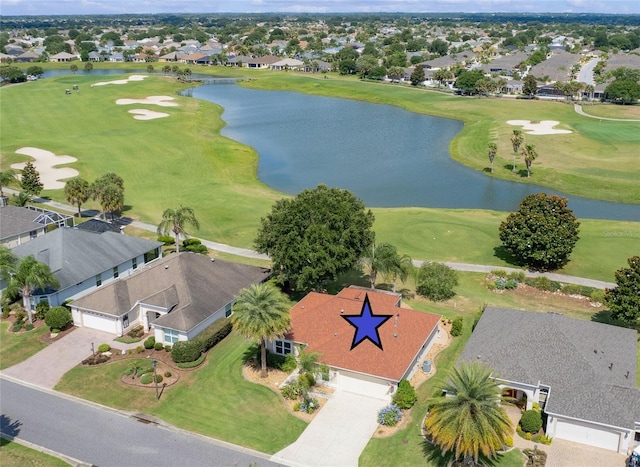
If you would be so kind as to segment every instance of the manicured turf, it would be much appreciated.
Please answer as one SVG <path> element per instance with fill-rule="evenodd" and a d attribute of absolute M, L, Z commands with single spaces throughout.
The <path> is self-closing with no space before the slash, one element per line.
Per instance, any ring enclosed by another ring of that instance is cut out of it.
<path fill-rule="evenodd" d="M 3 321 L 0 325 L 0 370 L 10 367 L 23 361 L 35 354 L 46 346 L 38 337 L 48 330 L 47 326 L 42 326 L 31 331 L 18 334 L 8 333 L 9 323 Z"/>
<path fill-rule="evenodd" d="M 605 104 L 586 105 L 582 104 L 582 110 L 586 113 L 598 117 L 640 120 L 640 105 L 627 105 Z"/>
<path fill-rule="evenodd" d="M 22 146 L 34 146 L 79 158 L 73 165 L 89 181 L 110 170 L 125 178 L 125 215 L 154 224 L 158 222 L 164 209 L 181 204 L 194 207 L 202 229 L 190 233 L 212 240 L 243 247 L 251 247 L 261 218 L 282 195 L 259 182 L 256 177 L 257 156 L 253 150 L 220 136 L 218 131 L 223 125 L 220 106 L 175 94 L 186 86 L 158 73 L 141 82 L 95 87 L 90 84 L 120 77 L 89 75 L 81 73 L 0 89 L 2 128 L 11 128 L 11 133 L 4 132 L 0 145 L 2 153 L 1 169 L 26 158 L 13 152 Z M 407 87 L 355 82 L 354 78 L 340 79 L 267 72 L 250 75 L 261 77 L 245 84 L 257 87 L 297 89 L 301 91 L 394 103 L 415 111 L 427 111 L 440 115 L 465 115 L 469 120 L 462 134 L 452 144 L 453 154 L 483 153 L 480 169 L 485 168 L 484 154 L 489 134 L 507 137 L 513 127 L 503 125 L 486 112 L 495 112 L 502 117 L 511 111 L 513 118 L 525 118 L 525 111 L 535 119 L 565 116 L 573 122 L 578 117 L 570 105 L 500 99 L 464 99 Z M 376 230 L 379 241 L 389 241 L 416 259 L 432 259 L 505 265 L 504 260 L 495 256 L 498 244 L 497 227 L 506 214 L 487 211 L 416 209 L 376 209 Z M 592 196 L 598 196 L 597 182 L 583 177 L 604 177 L 606 189 L 626 197 L 640 191 L 637 181 L 638 167 L 627 164 L 630 147 L 637 149 L 637 143 L 619 142 L 607 152 L 591 135 L 587 146 L 557 137 L 546 137 L 540 141 L 552 140 L 557 153 L 571 171 L 576 184 L 594 188 Z M 560 272 L 611 281 L 615 269 L 625 265 L 625 259 L 637 251 L 640 244 L 638 223 L 585 221 L 571 262 Z M 119 106 L 114 103 L 119 98 L 139 98 L 152 95 L 175 96 L 179 107 L 159 107 L 152 105 Z M 160 110 L 170 114 L 168 118 L 137 122 L 126 110 L 139 107 Z M 611 124 L 611 131 L 633 140 L 633 126 Z M 231 74 L 234 70 L 207 67 L 195 70 Z M 56 200 L 64 201 L 62 190 L 43 192 Z M 629 236 L 603 237 L 603 232 L 632 232 Z M 80 85 L 80 93 L 64 94 L 64 90 L 75 84 Z M 553 169 L 543 179 L 550 181 L 563 171 Z M 568 160 L 584 154 L 585 161 Z M 95 202 L 88 202 L 86 208 L 96 207 Z M 596 158 L 594 144 L 601 149 Z M 32 131 L 37 118 L 38 131 Z M 31 111 L 37 107 L 38 117 Z M 594 121 L 583 125 L 599 125 Z M 248 74 L 235 69 L 236 74 Z"/>
<path fill-rule="evenodd" d="M 57 458 L 30 448 L 21 445 L 15 442 L 9 441 L 0 437 L 0 464 L 4 467 L 68 467 L 69 464 Z"/>
<path fill-rule="evenodd" d="M 140 388 L 126 387 L 119 383 L 120 376 L 131 363 L 127 360 L 95 368 L 77 367 L 66 374 L 54 389 L 106 405 L 127 410 L 143 411 L 159 416 L 164 420 L 182 428 L 269 453 L 274 453 L 296 440 L 306 426 L 305 422 L 289 414 L 279 396 L 273 391 L 261 385 L 251 383 L 244 379 L 241 372 L 243 356 L 250 344 L 233 333 L 210 351 L 204 367 L 188 375 L 174 387 L 168 388 L 158 404 L 152 391 Z"/>

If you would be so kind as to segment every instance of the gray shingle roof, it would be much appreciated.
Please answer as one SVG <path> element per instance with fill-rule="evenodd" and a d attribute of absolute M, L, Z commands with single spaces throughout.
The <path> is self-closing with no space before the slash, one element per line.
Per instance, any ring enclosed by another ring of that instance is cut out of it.
<path fill-rule="evenodd" d="M 13 237 L 35 230 L 42 229 L 43 225 L 34 221 L 40 214 L 39 212 L 16 206 L 8 205 L 0 208 L 0 240 L 4 240 Z"/>
<path fill-rule="evenodd" d="M 501 379 L 520 382 L 536 386 L 540 383 L 551 387 L 546 407 L 548 412 L 620 427 L 633 428 L 635 422 L 640 422 L 640 389 L 635 387 L 636 377 L 637 331 L 599 323 L 568 318 L 556 313 L 540 313 L 488 307 L 484 313 L 458 361 L 480 360 L 487 363 L 494 371 L 494 375 Z"/>
<path fill-rule="evenodd" d="M 66 227 L 62 227 L 22 245 L 16 247 L 11 250 L 20 258 L 32 255 L 39 261 L 47 264 L 60 282 L 60 291 L 74 285 L 161 246 L 162 243 L 112 232 L 96 233 Z"/>
<path fill-rule="evenodd" d="M 271 275 L 268 269 L 219 260 L 211 261 L 209 257 L 188 252 L 170 255 L 147 265 L 128 277 L 117 280 L 73 302 L 74 307 L 94 311 L 113 316 L 121 316 L 133 309 L 137 302 L 169 309 L 168 313 L 153 321 L 159 326 L 186 332 L 235 299 L 241 289 L 265 280 Z"/>

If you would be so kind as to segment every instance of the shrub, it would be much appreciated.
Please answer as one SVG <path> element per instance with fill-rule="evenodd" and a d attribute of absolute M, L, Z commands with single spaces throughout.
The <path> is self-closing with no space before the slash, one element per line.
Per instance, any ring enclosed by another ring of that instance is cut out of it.
<path fill-rule="evenodd" d="M 143 384 L 150 384 L 154 382 L 154 378 L 153 373 L 145 373 L 140 379 L 140 383 Z M 164 378 L 160 375 L 156 375 L 156 381 L 157 383 L 161 383 L 163 379 Z"/>
<path fill-rule="evenodd" d="M 597 289 L 590 294 L 590 301 L 596 303 L 603 303 L 605 298 L 605 294 L 603 290 Z"/>
<path fill-rule="evenodd" d="M 307 390 L 316 384 L 315 377 L 310 373 L 302 373 L 298 375 L 298 381 L 301 386 L 306 390 Z"/>
<path fill-rule="evenodd" d="M 539 437 L 540 444 L 541 443 L 545 445 L 550 445 L 552 442 L 552 438 L 544 434 Z"/>
<path fill-rule="evenodd" d="M 514 441 L 512 437 L 506 437 L 504 441 L 505 446 L 509 447 L 513 447 L 514 443 Z"/>
<path fill-rule="evenodd" d="M 297 381 L 292 383 L 287 384 L 281 387 L 281 392 L 284 398 L 291 400 L 295 400 L 305 392 L 305 388 L 303 388 L 301 384 Z"/>
<path fill-rule="evenodd" d="M 293 371 L 297 366 L 297 362 L 295 356 L 291 353 L 290 353 L 285 356 L 284 362 L 281 364 L 280 369 L 285 372 L 289 373 Z"/>
<path fill-rule="evenodd" d="M 196 361 L 201 354 L 201 348 L 199 343 L 195 341 L 179 341 L 174 344 L 172 350 L 171 354 L 172 358 L 175 363 L 184 363 Z"/>
<path fill-rule="evenodd" d="M 300 402 L 295 402 L 297 403 L 294 403 L 293 407 L 293 411 L 300 411 Z"/>
<path fill-rule="evenodd" d="M 532 438 L 532 434 L 528 432 L 525 432 L 523 436 L 525 440 L 531 440 Z"/>
<path fill-rule="evenodd" d="M 27 323 L 24 327 L 26 331 L 30 331 L 34 329 L 34 325 L 30 323 Z"/>
<path fill-rule="evenodd" d="M 201 352 L 205 352 L 212 348 L 229 334 L 233 328 L 229 318 L 222 318 L 206 328 L 203 332 L 202 332 L 193 340 L 199 344 Z"/>
<path fill-rule="evenodd" d="M 180 363 L 176 363 L 176 366 L 183 369 L 188 369 L 197 367 L 202 364 L 206 356 L 207 355 L 203 353 L 194 361 L 190 362 Z"/>
<path fill-rule="evenodd" d="M 458 285 L 457 273 L 451 268 L 441 263 L 425 262 L 418 271 L 417 276 L 417 284 L 416 289 L 417 293 L 428 298 L 433 301 L 441 301 L 449 299 L 455 295 L 453 288 Z"/>
<path fill-rule="evenodd" d="M 143 352 L 144 351 L 144 347 L 142 346 L 138 346 L 135 348 L 135 352 L 138 353 L 138 354 Z"/>
<path fill-rule="evenodd" d="M 111 350 L 111 346 L 108 344 L 104 343 L 98 346 L 98 352 L 101 353 L 107 352 Z"/>
<path fill-rule="evenodd" d="M 165 344 L 164 349 L 167 352 L 171 352 L 172 350 L 172 346 L 170 345 L 166 345 Z"/>
<path fill-rule="evenodd" d="M 93 355 L 82 361 L 83 364 L 88 365 L 95 365 L 103 363 L 109 361 L 110 357 L 99 353 L 95 355 Z"/>
<path fill-rule="evenodd" d="M 18 332 L 22 329 L 23 323 L 22 321 L 18 321 L 14 322 L 12 329 L 13 332 Z"/>
<path fill-rule="evenodd" d="M 508 275 L 509 280 L 510 279 L 513 279 L 520 283 L 524 281 L 526 277 L 525 273 L 521 271 L 516 271 L 518 272 L 513 272 Z"/>
<path fill-rule="evenodd" d="M 35 318 L 39 320 L 44 320 L 45 317 L 47 312 L 49 311 L 50 307 L 49 303 L 42 301 L 44 302 L 40 302 L 36 305 L 35 312 Z"/>
<path fill-rule="evenodd" d="M 194 253 L 206 255 L 208 254 L 208 249 L 205 245 L 199 244 L 198 245 L 194 245 L 186 246 L 185 249 L 186 250 Z"/>
<path fill-rule="evenodd" d="M 10 313 L 11 310 L 9 306 L 5 305 L 2 308 L 2 319 L 6 319 L 9 317 Z"/>
<path fill-rule="evenodd" d="M 315 398 L 307 398 L 305 397 L 301 404 L 300 402 L 299 409 L 302 413 L 303 412 L 310 414 L 314 412 L 319 407 L 319 403 L 317 399 Z"/>
<path fill-rule="evenodd" d="M 561 290 L 563 294 L 570 295 L 576 295 L 581 294 L 581 286 L 573 284 L 566 284 L 564 285 L 563 285 Z"/>
<path fill-rule="evenodd" d="M 63 329 L 69 325 L 72 321 L 72 317 L 70 311 L 65 307 L 61 306 L 57 306 L 52 308 L 46 313 L 45 320 L 46 325 L 52 328 Z"/>
<path fill-rule="evenodd" d="M 415 390 L 409 381 L 404 379 L 399 382 L 397 391 L 393 396 L 392 401 L 395 405 L 402 409 L 409 409 L 416 403 L 417 399 L 417 395 Z"/>
<path fill-rule="evenodd" d="M 26 320 L 27 315 L 26 311 L 22 308 L 19 308 L 14 314 L 16 322 L 24 322 L 25 318 Z"/>
<path fill-rule="evenodd" d="M 494 270 L 490 273 L 497 277 L 502 278 L 506 278 L 507 276 L 507 272 L 503 270 Z"/>
<path fill-rule="evenodd" d="M 488 290 L 493 291 L 497 289 L 496 283 L 494 282 L 490 282 L 486 284 L 488 285 L 487 286 Z"/>
<path fill-rule="evenodd" d="M 508 290 L 513 290 L 517 288 L 519 283 L 516 279 L 510 278 L 506 280 L 505 287 Z"/>
<path fill-rule="evenodd" d="M 523 414 L 520 420 L 520 425 L 522 430 L 526 433 L 537 433 L 541 429 L 542 425 L 542 421 L 541 412 L 534 410 L 526 410 Z"/>
<path fill-rule="evenodd" d="M 545 451 L 535 448 L 534 449 L 530 448 L 526 448 L 522 450 L 523 454 L 527 457 L 526 467 L 543 467 L 546 465 L 547 455 Z"/>
<path fill-rule="evenodd" d="M 154 349 L 157 351 L 159 351 L 163 350 L 164 346 L 161 342 L 156 342 L 154 345 Z"/>
<path fill-rule="evenodd" d="M 127 333 L 128 336 L 135 339 L 137 338 L 141 338 L 144 334 L 144 329 L 142 325 L 138 325 L 132 329 Z"/>
<path fill-rule="evenodd" d="M 506 279 L 502 278 L 497 278 L 495 281 L 495 286 L 497 290 L 504 290 L 506 287 Z"/>
<path fill-rule="evenodd" d="M 551 280 L 544 276 L 539 276 L 534 279 L 533 286 L 537 289 L 544 291 L 548 291 L 553 292 L 557 291 L 561 289 L 561 285 L 557 282 Z"/>
<path fill-rule="evenodd" d="M 160 235 L 162 236 L 158 236 L 157 239 L 158 242 L 162 242 L 165 246 L 167 246 L 175 244 L 175 238 L 169 235 Z"/>
<path fill-rule="evenodd" d="M 60 333 L 60 329 L 54 328 L 52 330 L 51 328 L 51 332 L 52 334 L 56 334 Z"/>
<path fill-rule="evenodd" d="M 144 341 L 144 348 L 148 350 L 153 349 L 155 345 L 155 337 L 153 336 L 151 336 Z"/>
<path fill-rule="evenodd" d="M 378 412 L 378 416 L 377 420 L 379 424 L 387 426 L 395 426 L 400 420 L 402 416 L 402 412 L 395 404 L 391 404 L 391 405 L 384 407 Z"/>
<path fill-rule="evenodd" d="M 451 330 L 451 335 L 455 337 L 460 335 L 462 334 L 463 324 L 463 318 L 462 316 L 458 316 L 453 320 Z"/>
<path fill-rule="evenodd" d="M 197 238 L 188 238 L 183 241 L 183 247 L 186 248 L 190 246 L 200 245 L 201 244 L 201 240 Z"/>
<path fill-rule="evenodd" d="M 164 377 L 169 378 L 173 375 L 172 374 L 170 371 L 166 371 L 164 374 Z"/>

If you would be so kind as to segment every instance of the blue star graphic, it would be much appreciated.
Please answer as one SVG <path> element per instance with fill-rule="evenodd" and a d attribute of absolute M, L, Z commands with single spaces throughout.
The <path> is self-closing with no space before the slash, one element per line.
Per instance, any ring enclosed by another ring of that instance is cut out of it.
<path fill-rule="evenodd" d="M 378 328 L 394 315 L 373 315 L 370 303 L 367 294 L 366 294 L 360 315 L 341 316 L 346 320 L 356 329 L 350 350 L 352 350 L 358 345 L 366 339 L 368 339 L 381 350 L 383 349 L 378 330 Z"/>

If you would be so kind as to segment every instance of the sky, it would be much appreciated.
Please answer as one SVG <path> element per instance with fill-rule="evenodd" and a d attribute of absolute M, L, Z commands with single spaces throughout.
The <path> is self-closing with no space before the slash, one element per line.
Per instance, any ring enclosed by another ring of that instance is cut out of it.
<path fill-rule="evenodd" d="M 432 13 L 443 12 L 475 12 L 494 13 L 498 12 L 535 13 L 564 13 L 640 14 L 640 1 L 636 0 L 438 0 L 431 1 L 427 0 L 230 0 L 222 1 L 200 0 L 0 0 L 0 15 L 6 16 L 29 15 L 56 15 L 166 13 L 265 13 L 269 12 L 282 13 L 384 12 L 401 12 Z"/>

